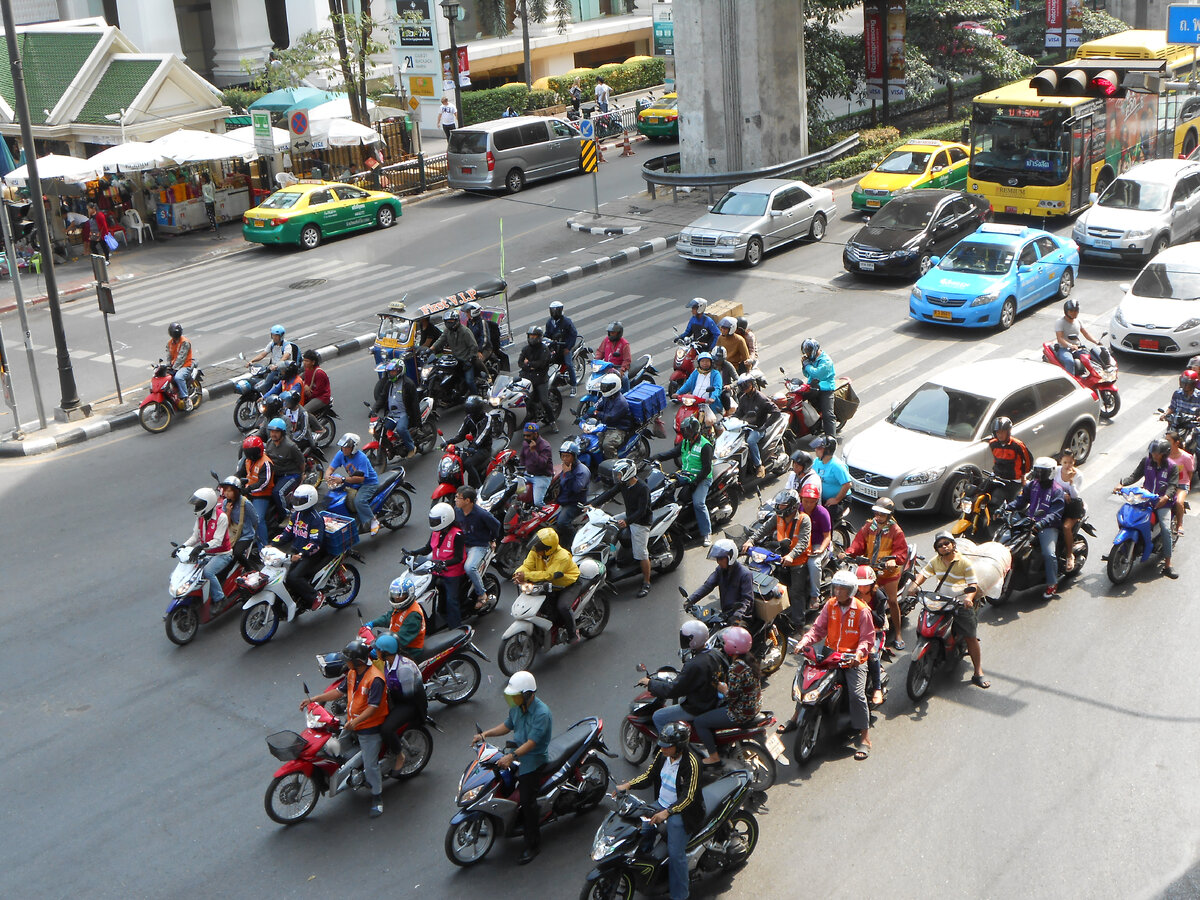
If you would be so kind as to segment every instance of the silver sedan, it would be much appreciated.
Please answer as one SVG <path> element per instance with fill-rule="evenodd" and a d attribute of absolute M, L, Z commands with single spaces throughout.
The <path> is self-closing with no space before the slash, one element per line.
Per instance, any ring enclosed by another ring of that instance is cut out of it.
<path fill-rule="evenodd" d="M 807 238 L 817 242 L 824 237 L 829 219 L 837 214 L 833 191 L 788 179 L 757 179 L 731 189 L 703 216 L 691 223 L 680 232 L 676 249 L 680 256 L 690 260 L 729 262 L 743 262 L 750 267 L 758 266 L 766 251 L 793 241 Z"/>

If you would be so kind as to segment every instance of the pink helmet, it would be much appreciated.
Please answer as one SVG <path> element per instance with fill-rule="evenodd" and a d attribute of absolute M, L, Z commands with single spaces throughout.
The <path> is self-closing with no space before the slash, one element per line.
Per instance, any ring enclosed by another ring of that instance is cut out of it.
<path fill-rule="evenodd" d="M 744 628 L 739 626 L 734 626 L 725 629 L 722 633 L 723 647 L 726 654 L 730 656 L 740 656 L 750 651 L 752 640 L 750 633 Z"/>

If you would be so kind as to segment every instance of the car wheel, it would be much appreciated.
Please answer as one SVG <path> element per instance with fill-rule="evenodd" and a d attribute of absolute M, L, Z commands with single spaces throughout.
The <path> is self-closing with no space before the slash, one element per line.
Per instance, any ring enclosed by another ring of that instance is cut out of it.
<path fill-rule="evenodd" d="M 949 516 L 954 517 L 958 516 L 962 501 L 966 496 L 965 492 L 969 482 L 968 476 L 964 473 L 959 472 L 952 476 L 944 489 L 941 502 L 942 510 Z"/>
<path fill-rule="evenodd" d="M 1010 297 L 1004 301 L 1000 315 L 999 322 L 999 326 L 1001 330 L 1007 330 L 1014 324 L 1017 310 L 1016 306 L 1016 302 L 1014 298 Z"/>
<path fill-rule="evenodd" d="M 763 243 L 760 237 L 755 236 L 750 238 L 747 245 L 745 259 L 746 266 L 751 268 L 756 267 L 761 263 L 763 256 Z"/>
<path fill-rule="evenodd" d="M 932 258 L 930 254 L 926 253 L 922 253 L 918 261 L 918 272 L 919 276 L 925 276 L 932 267 Z"/>
<path fill-rule="evenodd" d="M 1091 428 L 1085 423 L 1079 423 L 1070 433 L 1063 448 L 1073 451 L 1076 464 L 1081 465 L 1089 457 L 1093 446 L 1094 438 Z"/>
<path fill-rule="evenodd" d="M 1068 297 L 1073 289 L 1074 281 L 1073 275 L 1069 267 L 1063 273 L 1060 279 L 1058 290 L 1058 298 L 1063 299 Z"/>
<path fill-rule="evenodd" d="M 525 185 L 525 177 L 523 172 L 519 168 L 515 168 L 506 175 L 505 184 L 508 193 L 512 194 L 519 193 Z"/>
<path fill-rule="evenodd" d="M 1158 236 L 1155 240 L 1150 250 L 1149 259 L 1152 259 L 1167 248 L 1170 244 L 1170 236 L 1165 233 Z"/>
<path fill-rule="evenodd" d="M 377 224 L 379 228 L 384 229 L 391 227 L 394 223 L 395 219 L 395 213 L 389 205 L 385 205 L 378 210 L 377 215 Z"/>
<path fill-rule="evenodd" d="M 810 231 L 809 235 L 812 241 L 817 242 L 821 241 L 825 235 L 826 231 L 826 220 L 823 214 L 819 213 L 814 216 L 810 226 Z"/>
<path fill-rule="evenodd" d="M 306 250 L 312 250 L 318 247 L 321 243 L 322 237 L 320 229 L 316 225 L 310 224 L 304 227 L 300 234 L 299 239 L 300 246 Z"/>
<path fill-rule="evenodd" d="M 1195 150 L 1198 143 L 1197 138 L 1197 134 L 1195 130 L 1189 130 L 1182 144 L 1181 153 L 1184 158 L 1190 157 Z"/>

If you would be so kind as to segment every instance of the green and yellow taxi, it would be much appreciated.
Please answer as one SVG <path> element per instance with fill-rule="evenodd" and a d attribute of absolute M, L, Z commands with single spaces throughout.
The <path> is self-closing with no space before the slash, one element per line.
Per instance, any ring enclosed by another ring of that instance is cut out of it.
<path fill-rule="evenodd" d="M 301 179 L 298 183 L 283 187 L 269 195 L 261 204 L 243 213 L 243 234 L 246 241 L 267 244 L 297 244 L 304 249 L 314 249 L 327 237 L 372 227 L 389 228 L 402 213 L 400 199 L 387 192 L 366 190 L 349 184 Z"/>
<path fill-rule="evenodd" d="M 963 189 L 965 185 L 971 149 L 964 144 L 934 140 L 912 140 L 895 149 L 863 177 L 852 193 L 852 207 L 857 210 L 873 211 L 880 208 L 899 192 L 922 188 Z"/>
<path fill-rule="evenodd" d="M 676 92 L 665 93 L 662 98 L 656 101 L 651 101 L 651 105 L 638 112 L 637 128 L 638 132 L 653 139 L 663 138 L 678 139 L 678 100 Z"/>

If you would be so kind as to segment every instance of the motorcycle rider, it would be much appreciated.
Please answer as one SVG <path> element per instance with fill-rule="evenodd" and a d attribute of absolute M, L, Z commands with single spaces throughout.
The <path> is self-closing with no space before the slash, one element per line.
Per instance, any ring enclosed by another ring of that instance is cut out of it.
<path fill-rule="evenodd" d="M 424 723 L 427 713 L 427 703 L 421 671 L 413 661 L 400 652 L 400 643 L 398 635 L 388 632 L 379 636 L 374 643 L 374 648 L 382 664 L 388 699 L 388 713 L 381 727 L 381 736 L 388 749 L 395 754 L 393 767 L 387 776 L 396 779 L 402 778 L 406 761 L 401 741 L 396 732 L 406 722 Z"/>
<path fill-rule="evenodd" d="M 1026 445 L 1012 434 L 1012 420 L 1005 416 L 1000 416 L 993 421 L 993 437 L 989 440 L 988 445 L 993 457 L 993 472 L 995 476 L 1008 482 L 1003 491 L 1005 500 L 1011 501 L 1020 489 L 1021 485 L 1033 462 L 1032 456 Z"/>
<path fill-rule="evenodd" d="M 889 645 L 896 650 L 905 650 L 905 644 L 901 638 L 901 615 L 897 597 L 899 579 L 908 560 L 908 547 L 904 532 L 894 520 L 894 501 L 887 497 L 878 499 L 871 508 L 872 516 L 857 532 L 846 552 L 850 556 L 867 557 L 873 567 L 877 567 L 879 587 L 887 594 L 893 635 Z M 882 563 L 882 571 L 878 571 L 878 560 L 893 556 Z"/>
<path fill-rule="evenodd" d="M 834 392 L 836 388 L 836 377 L 834 365 L 828 354 L 822 351 L 818 340 L 810 338 L 802 341 L 803 374 L 810 386 L 809 401 L 821 414 L 822 429 L 826 435 L 835 436 L 837 425 L 834 410 Z"/>
<path fill-rule="evenodd" d="M 720 374 L 723 388 L 721 394 L 722 405 L 733 414 L 738 409 L 734 394 L 737 384 L 738 374 L 734 367 L 728 362 L 726 349 L 721 346 L 715 346 L 712 352 L 714 369 Z"/>
<path fill-rule="evenodd" d="M 519 377 L 529 380 L 533 388 L 533 394 L 528 400 L 527 418 L 531 421 L 536 420 L 540 415 L 550 433 L 557 433 L 558 427 L 552 414 L 549 401 L 548 369 L 551 362 L 551 351 L 543 342 L 543 329 L 536 325 L 530 325 L 527 329 L 527 340 L 518 357 Z"/>
<path fill-rule="evenodd" d="M 579 340 L 578 332 L 572 320 L 564 314 L 564 305 L 559 301 L 554 301 L 549 304 L 549 315 L 544 328 L 544 336 L 551 341 L 551 361 L 560 363 L 567 371 L 570 388 L 570 396 L 575 397 L 577 393 L 577 376 L 572 357 L 574 349 Z"/>
<path fill-rule="evenodd" d="M 545 527 L 536 533 L 532 548 L 524 561 L 511 578 L 517 585 L 549 582 L 554 589 L 547 596 L 548 607 L 556 611 L 561 625 L 566 630 L 569 643 L 576 644 L 580 639 L 575 625 L 572 607 L 578 591 L 568 590 L 578 583 L 579 570 L 569 550 L 560 545 L 558 534 L 553 528 Z"/>
<path fill-rule="evenodd" d="M 524 669 L 513 675 L 503 691 L 510 710 L 503 723 L 475 734 L 472 739 L 472 747 L 491 737 L 512 733 L 517 746 L 498 760 L 495 765 L 506 770 L 518 759 L 522 760 L 516 780 L 521 801 L 520 808 L 523 826 L 524 850 L 518 861 L 521 866 L 530 862 L 540 853 L 540 817 L 537 798 L 545 766 L 549 761 L 548 752 L 552 730 L 552 713 L 548 706 L 535 695 L 537 686 L 534 676 Z"/>
<path fill-rule="evenodd" d="M 1074 569 L 1075 558 L 1073 551 L 1076 526 L 1086 514 L 1086 507 L 1081 495 L 1083 477 L 1076 467 L 1074 453 L 1070 448 L 1066 448 L 1059 454 L 1059 464 L 1054 471 L 1054 482 L 1064 495 L 1064 504 L 1062 530 L 1066 548 L 1064 563 L 1068 571 Z"/>
<path fill-rule="evenodd" d="M 665 705 L 654 713 L 652 719 L 656 731 L 661 735 L 669 722 L 692 721 L 697 716 L 716 708 L 719 703 L 718 685 L 726 662 L 717 649 L 705 649 L 709 631 L 703 622 L 691 618 L 680 627 L 679 636 L 680 648 L 693 654 L 684 663 L 674 680 L 655 677 L 644 677 L 637 682 L 657 698 L 677 700 L 675 704 Z"/>
<path fill-rule="evenodd" d="M 553 451 L 550 445 L 540 434 L 540 428 L 536 422 L 526 422 L 523 428 L 523 439 L 519 454 L 520 465 L 532 483 L 532 501 L 535 506 L 541 506 L 554 474 Z"/>
<path fill-rule="evenodd" d="M 1099 340 L 1092 336 L 1082 324 L 1078 322 L 1080 308 L 1078 299 L 1066 299 L 1063 305 L 1063 316 L 1056 321 L 1054 352 L 1064 370 L 1073 375 L 1082 375 L 1083 367 L 1078 361 L 1078 357 L 1084 351 L 1080 336 L 1095 344 L 1100 344 Z"/>
<path fill-rule="evenodd" d="M 680 425 L 681 441 L 671 449 L 657 454 L 652 458 L 659 460 L 674 459 L 679 465 L 680 479 L 687 488 L 679 493 L 679 503 L 686 503 L 689 495 L 703 547 L 711 546 L 711 522 L 707 507 L 707 498 L 712 482 L 712 466 L 714 446 L 711 440 L 702 434 L 699 420 L 694 416 L 688 416 Z"/>
<path fill-rule="evenodd" d="M 715 345 L 719 330 L 716 323 L 711 316 L 706 315 L 707 301 L 703 298 L 697 297 L 689 302 L 688 307 L 691 311 L 691 315 L 684 330 L 678 339 L 681 343 L 685 339 L 691 338 L 700 342 L 703 350 L 710 351 Z"/>
<path fill-rule="evenodd" d="M 573 521 L 580 513 L 581 507 L 588 502 L 587 494 L 591 478 L 591 474 L 587 466 L 578 460 L 580 449 L 578 443 L 569 439 L 560 446 L 561 469 L 559 477 L 559 492 L 557 500 L 560 507 L 555 523 L 555 527 L 564 544 L 569 547 L 571 537 L 574 533 Z"/>
<path fill-rule="evenodd" d="M 292 495 L 291 517 L 287 520 L 281 533 L 273 542 L 278 545 L 290 544 L 292 552 L 290 556 L 291 564 L 285 577 L 284 582 L 291 595 L 312 611 L 319 609 L 324 602 L 324 594 L 313 587 L 312 579 L 324 563 L 322 550 L 325 538 L 324 519 L 316 508 L 318 498 L 316 489 L 310 485 L 300 485 Z"/>
<path fill-rule="evenodd" d="M 371 792 L 370 818 L 382 815 L 382 776 L 379 757 L 383 742 L 382 729 L 389 712 L 386 675 L 379 668 L 371 664 L 369 647 L 363 640 L 357 639 L 347 644 L 343 652 L 348 667 L 345 676 L 330 689 L 300 703 L 300 710 L 306 710 L 310 702 L 321 703 L 344 697 L 348 698 L 345 729 L 355 733 L 362 756 L 365 780 Z"/>
<path fill-rule="evenodd" d="M 744 338 L 736 333 L 737 323 L 735 318 L 728 316 L 721 318 L 718 326 L 720 333 L 716 342 L 716 346 L 725 348 L 728 362 L 739 372 L 748 372 L 747 360 L 748 362 L 750 354 Z"/>
<path fill-rule="evenodd" d="M 977 636 L 979 588 L 973 567 L 957 550 L 956 539 L 949 531 L 940 531 L 935 535 L 934 542 L 935 555 L 914 578 L 907 589 L 914 594 L 927 579 L 936 578 L 938 582 L 935 592 L 940 592 L 945 585 L 951 593 L 963 593 L 965 605 L 956 609 L 953 628 L 965 640 L 974 669 L 971 683 L 983 689 L 990 688 L 990 682 L 984 679 L 981 658 L 980 644 Z"/>
<path fill-rule="evenodd" d="M 785 484 L 786 488 L 800 493 L 806 485 L 811 484 L 816 485 L 820 490 L 822 483 L 820 477 L 813 467 L 814 461 L 812 455 L 804 450 L 796 450 L 790 455 L 792 469 Z"/>
<path fill-rule="evenodd" d="M 637 429 L 637 424 L 633 417 L 628 400 L 621 392 L 621 379 L 616 373 L 608 372 L 599 379 L 598 391 L 600 398 L 595 410 L 596 419 L 607 427 L 601 443 L 602 456 L 609 459 L 617 457 L 628 436 Z"/>
<path fill-rule="evenodd" d="M 468 395 L 477 393 L 476 364 L 482 365 L 483 359 L 471 330 L 461 327 L 460 312 L 456 309 L 449 309 L 443 315 L 444 331 L 431 347 L 431 353 L 436 354 L 444 351 L 449 353 L 461 364 Z"/>
<path fill-rule="evenodd" d="M 175 370 L 174 381 L 180 397 L 184 401 L 186 410 L 194 409 L 191 397 L 191 368 L 193 364 L 193 349 L 190 341 L 184 336 L 181 324 L 175 322 L 168 326 L 169 339 L 166 348 L 166 357 L 169 366 Z"/>
<path fill-rule="evenodd" d="M 303 397 L 304 386 L 299 364 L 292 362 L 286 362 L 280 371 L 278 381 L 264 393 L 264 397 L 270 397 L 280 395 L 284 392 L 292 390 L 300 391 Z"/>
<path fill-rule="evenodd" d="M 695 605 L 715 588 L 718 592 L 720 614 L 727 623 L 743 623 L 751 621 L 753 606 L 753 576 L 750 570 L 737 559 L 738 550 L 734 542 L 728 539 L 719 539 L 713 543 L 707 555 L 707 559 L 716 559 L 717 566 L 704 582 L 687 597 L 687 605 Z"/>
<path fill-rule="evenodd" d="M 369 413 L 388 419 L 379 427 L 394 430 L 401 446 L 403 458 L 410 458 L 416 455 L 416 446 L 409 429 L 410 424 L 418 422 L 420 417 L 416 384 L 407 374 L 404 361 L 393 358 L 380 366 L 385 376 L 376 382 L 373 395 L 373 405 Z"/>
<path fill-rule="evenodd" d="M 493 446 L 496 439 L 504 443 L 503 426 L 499 419 L 488 415 L 489 406 L 487 400 L 477 395 L 470 395 L 464 403 L 465 416 L 457 433 L 453 436 L 445 439 L 444 444 L 455 444 L 462 453 L 463 464 L 477 484 L 483 484 L 487 467 L 493 455 Z M 470 442 L 465 442 L 468 436 L 472 437 Z"/>
<path fill-rule="evenodd" d="M 1179 469 L 1169 458 L 1170 443 L 1162 438 L 1156 438 L 1149 444 L 1147 456 L 1139 462 L 1133 471 L 1120 482 L 1113 492 L 1118 493 L 1121 488 L 1142 480 L 1144 489 L 1157 495 L 1154 507 L 1159 524 L 1163 559 L 1162 575 L 1174 580 L 1179 577 L 1171 565 L 1173 545 L 1171 530 L 1166 520 L 1179 488 Z"/>
<path fill-rule="evenodd" d="M 361 439 L 357 433 L 347 431 L 338 442 L 339 449 L 327 467 L 326 480 L 334 487 L 345 485 L 346 489 L 346 506 L 357 518 L 360 530 L 368 530 L 373 534 L 378 533 L 380 526 L 372 511 L 371 501 L 379 489 L 379 478 L 365 453 L 358 448 Z M 344 469 L 345 476 L 336 475 L 338 468 Z"/>
<path fill-rule="evenodd" d="M 257 539 L 258 525 L 257 513 L 253 505 L 244 495 L 241 478 L 234 475 L 223 478 L 219 485 L 223 509 L 229 521 L 229 533 L 233 556 L 244 566 L 249 566 L 249 555 Z"/>
<path fill-rule="evenodd" d="M 218 499 L 216 490 L 204 486 L 192 494 L 190 500 L 197 517 L 191 536 L 184 543 L 185 548 L 200 545 L 208 557 L 203 567 L 203 574 L 210 586 L 210 604 L 212 608 L 218 607 L 226 600 L 219 574 L 232 562 L 232 542 L 229 532 L 229 519 Z"/>
<path fill-rule="evenodd" d="M 623 337 L 624 327 L 620 320 L 611 322 L 607 325 L 605 338 L 601 341 L 596 353 L 595 359 L 608 362 L 615 366 L 621 375 L 621 391 L 628 391 L 630 387 L 629 378 L 629 371 L 631 367 L 631 350 L 629 342 Z M 574 390 L 571 396 L 575 396 Z"/>
<path fill-rule="evenodd" d="M 1057 541 L 1065 503 L 1065 495 L 1054 483 L 1055 461 L 1047 456 L 1036 459 L 1031 471 L 1031 478 L 1022 488 L 1016 499 L 1006 505 L 1006 509 L 1028 511 L 1028 516 L 1034 520 L 1033 529 L 1042 552 L 1046 578 L 1045 598 L 1052 598 L 1057 592 L 1058 576 Z"/>
<path fill-rule="evenodd" d="M 667 842 L 669 897 L 673 900 L 686 900 L 690 895 L 687 848 L 689 837 L 702 827 L 705 813 L 703 795 L 699 788 L 700 762 L 690 747 L 690 730 L 685 724 L 668 724 L 659 734 L 657 753 L 646 771 L 627 782 L 617 785 L 617 790 L 622 793 L 647 784 L 653 791 L 659 809 L 642 827 L 645 832 L 665 823 Z"/>
<path fill-rule="evenodd" d="M 758 350 L 756 337 L 754 333 L 749 327 L 748 322 L 748 318 L 744 316 L 737 317 L 737 328 L 736 333 L 740 335 L 746 343 L 748 349 L 749 355 L 748 365 L 752 368 L 758 363 Z"/>
<path fill-rule="evenodd" d="M 1194 417 L 1200 417 L 1200 390 L 1197 390 L 1197 385 L 1200 380 L 1200 372 L 1190 366 L 1179 377 L 1179 388 L 1175 390 L 1166 411 L 1161 418 L 1165 420 L 1172 414 Z M 1196 429 L 1188 429 L 1187 434 L 1180 436 L 1184 438 L 1184 447 L 1189 452 L 1196 453 Z"/>
<path fill-rule="evenodd" d="M 852 728 L 859 731 L 854 758 L 861 761 L 869 757 L 872 747 L 869 735 L 870 717 L 866 693 L 867 671 L 863 663 L 867 662 L 875 639 L 875 628 L 871 610 L 854 596 L 858 589 L 858 579 L 853 573 L 841 569 L 833 576 L 833 597 L 825 604 L 813 625 L 797 644 L 794 652 L 798 654 L 810 645 L 823 640 L 830 652 L 852 654 L 856 659 L 854 665 L 844 668 Z"/>
<path fill-rule="evenodd" d="M 406 652 L 423 649 L 427 627 L 426 617 L 419 603 L 415 603 L 416 595 L 415 580 L 407 573 L 394 579 L 389 588 L 389 601 L 391 609 L 365 624 L 372 629 L 385 629 L 397 642 L 398 648 Z"/>
<path fill-rule="evenodd" d="M 302 355 L 302 367 L 301 376 L 304 386 L 302 397 L 308 398 L 304 403 L 304 407 L 311 416 L 324 411 L 331 405 L 331 387 L 328 375 L 320 366 L 320 355 L 316 350 L 310 349 L 304 351 Z"/>
<path fill-rule="evenodd" d="M 816 610 L 819 605 L 819 596 L 823 565 L 832 547 L 832 518 L 827 507 L 820 502 L 820 491 L 815 484 L 805 484 L 799 493 L 801 508 L 811 521 L 810 536 L 810 548 L 807 561 L 809 609 Z M 797 615 L 796 609 L 799 598 L 794 598 L 792 617 L 794 623 L 800 624 L 802 617 Z"/>
<path fill-rule="evenodd" d="M 709 754 L 701 760 L 705 767 L 714 767 L 720 765 L 714 729 L 748 727 L 756 718 L 761 708 L 762 677 L 760 663 L 751 652 L 753 636 L 744 628 L 735 625 L 722 631 L 723 650 L 730 663 L 724 682 L 718 686 L 723 698 L 721 705 L 692 719 L 696 735 L 705 746 Z"/>
<path fill-rule="evenodd" d="M 484 586 L 480 567 L 488 550 L 494 548 L 502 533 L 502 525 L 490 512 L 476 504 L 477 490 L 473 487 L 464 484 L 458 488 L 455 497 L 455 520 L 463 535 L 465 550 L 464 571 L 476 591 L 475 609 L 480 609 L 491 600 Z"/>
<path fill-rule="evenodd" d="M 267 520 L 268 505 L 273 495 L 273 473 L 270 461 L 264 451 L 265 446 L 262 438 L 257 435 L 250 435 L 242 441 L 242 459 L 239 463 L 237 474 L 243 481 L 245 490 L 255 510 L 256 516 L 256 534 L 259 546 L 265 546 L 269 539 Z"/>
<path fill-rule="evenodd" d="M 648 546 L 650 529 L 654 519 L 650 491 L 646 483 L 638 479 L 638 464 L 631 459 L 623 458 L 615 461 L 612 467 L 614 486 L 591 499 L 591 505 L 599 507 L 621 493 L 625 508 L 625 515 L 615 519 L 620 528 L 629 527 L 631 549 L 633 559 L 639 562 L 643 577 L 643 583 L 637 594 L 640 599 L 650 593 L 651 569 Z"/>
<path fill-rule="evenodd" d="M 698 354 L 695 368 L 680 386 L 675 395 L 676 397 L 689 394 L 708 399 L 710 407 L 716 415 L 725 412 L 722 400 L 723 379 L 721 375 L 713 366 L 713 356 L 706 351 Z"/>
<path fill-rule="evenodd" d="M 448 503 L 438 502 L 429 511 L 429 523 L 431 534 L 425 546 L 414 552 L 418 556 L 429 556 L 440 565 L 437 575 L 443 588 L 444 616 L 448 629 L 454 630 L 462 626 L 461 604 L 466 552 L 462 529 L 455 523 L 455 508 Z"/>
<path fill-rule="evenodd" d="M 859 565 L 855 573 L 859 585 L 855 597 L 871 610 L 873 622 L 877 635 L 885 628 L 887 621 L 887 595 L 877 587 L 875 570 L 868 565 Z M 873 708 L 881 705 L 885 698 L 882 691 L 881 652 L 874 649 L 874 640 L 868 661 L 868 677 L 867 690 L 870 694 L 869 705 Z"/>
<path fill-rule="evenodd" d="M 288 495 L 302 476 L 305 466 L 304 455 L 296 444 L 287 434 L 287 423 L 285 419 L 278 417 L 270 420 L 268 424 L 268 437 L 264 449 L 271 462 L 274 475 L 274 486 L 273 497 L 281 512 L 286 515 L 288 508 Z"/>
<path fill-rule="evenodd" d="M 264 390 L 274 385 L 279 379 L 282 367 L 292 360 L 293 343 L 284 341 L 285 331 L 284 326 L 277 324 L 270 328 L 270 343 L 258 354 L 247 361 L 246 365 L 248 369 L 254 364 L 269 357 L 268 368 L 263 385 Z"/>
<path fill-rule="evenodd" d="M 793 625 L 802 628 L 804 623 L 804 609 L 801 598 L 802 592 L 801 574 L 806 569 L 811 548 L 812 521 L 801 506 L 800 497 L 795 491 L 785 489 L 778 492 L 772 500 L 775 516 L 765 518 L 759 526 L 751 531 L 741 549 L 744 554 L 753 546 L 768 541 L 767 546 L 774 545 L 774 551 L 784 557 L 777 570 L 779 580 L 788 592 Z M 819 589 L 819 574 L 817 584 Z"/>
<path fill-rule="evenodd" d="M 283 394 L 284 409 L 281 416 L 287 424 L 287 430 L 291 439 L 302 452 L 313 449 L 312 434 L 309 414 L 301 404 L 301 395 L 299 391 L 288 391 Z"/>
<path fill-rule="evenodd" d="M 741 395 L 737 405 L 738 415 L 751 427 L 746 436 L 750 464 L 754 467 L 757 478 L 762 479 L 766 474 L 762 461 L 759 444 L 767 428 L 782 415 L 777 406 L 760 392 L 757 379 L 753 374 L 745 373 L 738 377 L 737 382 Z"/>
<path fill-rule="evenodd" d="M 820 477 L 821 491 L 821 500 L 828 508 L 836 507 L 846 498 L 851 488 L 851 482 L 847 466 L 844 461 L 836 457 L 837 438 L 821 434 L 812 440 L 811 446 L 818 456 L 813 462 L 813 471 Z"/>
<path fill-rule="evenodd" d="M 482 315 L 482 307 L 477 303 L 472 302 L 465 305 L 464 309 L 467 319 L 467 326 L 475 340 L 479 355 L 479 361 L 478 370 L 486 374 L 486 368 L 488 360 L 497 355 L 495 346 L 493 342 L 489 323 Z"/>

